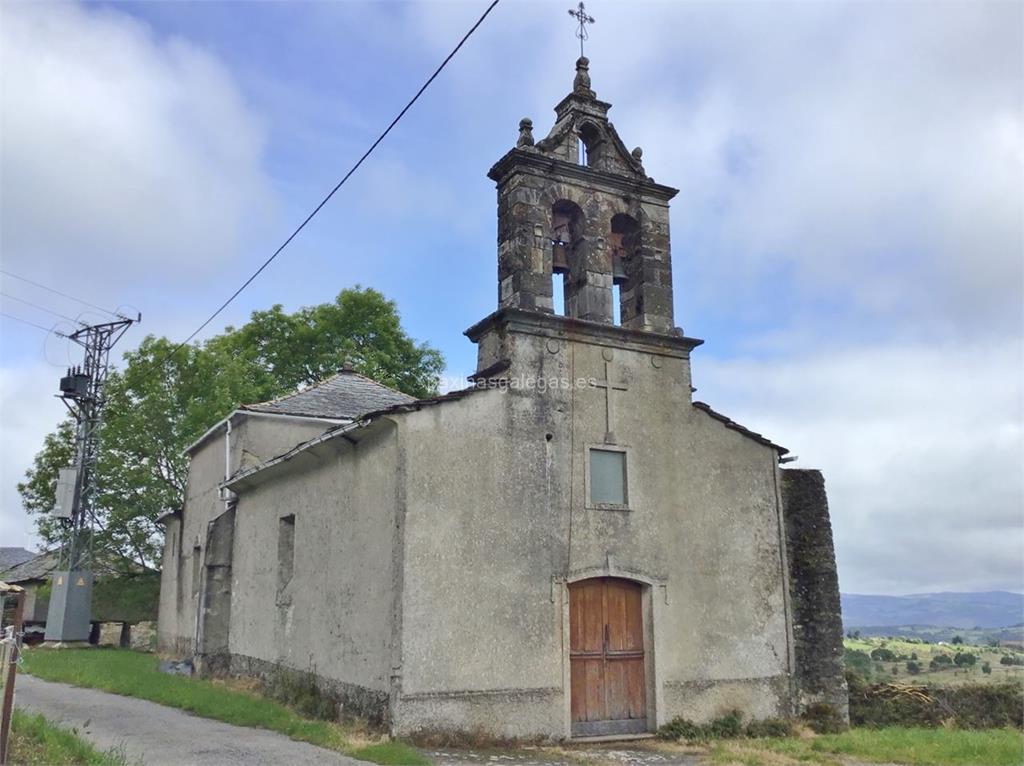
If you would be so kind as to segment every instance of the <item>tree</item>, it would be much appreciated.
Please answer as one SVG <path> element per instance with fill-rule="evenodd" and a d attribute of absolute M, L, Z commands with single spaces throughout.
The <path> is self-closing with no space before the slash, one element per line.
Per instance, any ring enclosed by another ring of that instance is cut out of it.
<path fill-rule="evenodd" d="M 958 652 L 955 656 L 953 662 L 959 667 L 964 668 L 968 668 L 972 667 L 976 664 L 977 658 L 974 654 L 968 653 L 962 653 Z"/>
<path fill-rule="evenodd" d="M 965 642 L 964 641 L 962 637 L 958 635 L 956 635 L 951 639 L 951 643 L 955 645 L 961 645 Z"/>
<path fill-rule="evenodd" d="M 952 659 L 947 655 L 943 654 L 939 654 L 931 659 L 929 666 L 931 670 L 941 670 L 949 668 L 952 664 Z"/>
<path fill-rule="evenodd" d="M 883 647 L 879 647 L 871 651 L 870 656 L 873 660 L 888 662 L 895 661 L 897 658 L 894 652 L 887 648 Z"/>
<path fill-rule="evenodd" d="M 916 675 L 920 673 L 921 667 L 919 663 L 915 661 L 910 661 L 906 663 L 906 669 L 908 673 L 912 675 Z"/>
<path fill-rule="evenodd" d="M 264 401 L 327 378 L 347 360 L 355 370 L 416 397 L 434 395 L 444 363 L 441 353 L 426 344 L 416 344 L 402 329 L 395 304 L 375 290 L 356 288 L 342 291 L 334 302 L 286 313 L 278 306 L 254 313 L 250 322 L 238 329 L 230 328 L 205 342 L 179 348 L 166 338 L 146 337 L 136 350 L 125 353 L 123 369 L 111 371 L 107 385 L 107 403 L 97 466 L 98 486 L 94 504 L 97 514 L 96 550 L 113 553 L 150 566 L 157 560 L 160 535 L 155 519 L 164 510 L 182 506 L 188 467 L 184 449 L 241 403 Z M 60 542 L 61 527 L 49 514 L 54 502 L 54 485 L 59 468 L 73 463 L 74 425 L 69 419 L 48 436 L 18 489 L 26 511 L 36 516 L 37 531 L 48 546 Z"/>
<path fill-rule="evenodd" d="M 982 663 L 981 668 L 982 673 L 987 675 L 991 674 L 992 670 L 990 663 L 986 661 Z"/>

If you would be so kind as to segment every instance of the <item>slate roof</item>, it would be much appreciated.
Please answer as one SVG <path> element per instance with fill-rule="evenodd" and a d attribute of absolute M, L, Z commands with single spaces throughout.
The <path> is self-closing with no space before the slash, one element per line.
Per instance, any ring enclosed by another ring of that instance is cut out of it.
<path fill-rule="evenodd" d="M 53 550 L 36 555 L 34 553 L 32 558 L 6 570 L 0 572 L 0 579 L 8 583 L 21 583 L 37 580 L 46 580 L 52 571 L 56 569 L 59 563 L 59 550 Z M 100 557 L 93 561 L 92 569 L 98 575 L 116 575 L 124 572 L 141 573 L 149 570 L 130 560 L 116 556 Z"/>
<path fill-rule="evenodd" d="M 354 371 L 344 369 L 337 374 L 319 383 L 297 392 L 263 403 L 243 405 L 238 409 L 244 411 L 323 418 L 355 420 L 369 413 L 416 402 L 415 398 L 390 388 Z"/>
<path fill-rule="evenodd" d="M 35 557 L 36 554 L 26 549 L 19 547 L 0 547 L 0 572 L 4 571 Z"/>
<path fill-rule="evenodd" d="M 0 573 L 0 578 L 9 583 L 16 583 L 34 580 L 43 580 L 47 578 L 52 570 L 56 568 L 58 562 L 56 550 L 36 555 Z"/>

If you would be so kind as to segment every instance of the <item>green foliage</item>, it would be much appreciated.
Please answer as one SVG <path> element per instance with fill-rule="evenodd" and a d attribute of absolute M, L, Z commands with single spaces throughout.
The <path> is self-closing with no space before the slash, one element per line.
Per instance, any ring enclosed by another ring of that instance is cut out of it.
<path fill-rule="evenodd" d="M 932 658 L 929 664 L 930 669 L 935 670 L 939 670 L 947 668 L 952 665 L 953 661 L 947 654 L 938 654 Z"/>
<path fill-rule="evenodd" d="M 916 686 L 887 683 L 870 684 L 855 674 L 847 673 L 851 724 L 855 726 L 909 726 L 932 727 L 952 724 L 959 728 L 970 729 L 998 728 L 1009 726 L 1020 729 L 1024 726 L 1024 688 L 1015 683 L 980 683 L 943 687 Z"/>
<path fill-rule="evenodd" d="M 116 649 L 71 649 L 53 650 L 30 648 L 23 653 L 25 671 L 41 679 L 100 689 L 114 693 L 148 700 L 187 711 L 193 714 L 234 724 L 277 731 L 293 739 L 340 751 L 361 759 L 381 763 L 426 764 L 419 752 L 399 742 L 390 742 L 352 748 L 347 742 L 344 729 L 338 724 L 304 718 L 287 706 L 255 694 L 234 690 L 201 679 L 161 673 L 157 669 L 158 659 L 155 655 Z"/>
<path fill-rule="evenodd" d="M 950 642 L 955 645 L 961 645 L 964 643 L 964 639 L 959 635 L 955 635 Z"/>
<path fill-rule="evenodd" d="M 959 667 L 965 667 L 967 668 L 972 667 L 977 663 L 977 658 L 974 654 L 968 653 L 958 652 L 953 659 L 954 663 Z"/>
<path fill-rule="evenodd" d="M 201 343 L 178 348 L 169 339 L 147 336 L 137 348 L 125 354 L 123 367 L 108 377 L 106 410 L 97 470 L 99 479 L 95 505 L 99 522 L 94 547 L 149 566 L 157 562 L 160 536 L 156 518 L 164 510 L 182 507 L 189 460 L 182 451 L 240 404 L 265 401 L 329 377 L 347 360 L 355 370 L 411 395 L 421 397 L 435 394 L 444 362 L 440 352 L 409 337 L 402 328 L 396 306 L 376 290 L 357 288 L 342 291 L 333 302 L 285 313 L 280 305 L 253 313 L 249 322 Z M 58 469 L 73 463 L 74 424 L 65 420 L 46 440 L 18 489 L 26 511 L 35 516 L 39 535 L 49 547 L 61 542 L 61 526 L 50 517 Z"/>
<path fill-rule="evenodd" d="M 873 664 L 870 656 L 866 652 L 856 649 L 844 648 L 844 659 L 845 667 L 867 677 L 871 676 L 873 672 Z"/>
<path fill-rule="evenodd" d="M 776 718 L 751 721 L 745 728 L 745 735 L 749 738 L 776 738 L 793 736 L 795 733 L 794 725 L 790 720 Z"/>
<path fill-rule="evenodd" d="M 100 766 L 127 766 L 127 760 L 123 752 L 117 749 L 101 752 L 80 737 L 75 730 L 61 727 L 49 722 L 42 714 L 30 714 L 16 708 L 13 712 L 8 758 L 10 763 L 25 766 L 68 766 L 82 764 Z"/>
<path fill-rule="evenodd" d="M 906 668 L 907 672 L 913 675 L 919 674 L 921 670 L 921 665 L 917 662 L 912 660 L 906 663 Z"/>
<path fill-rule="evenodd" d="M 1015 666 L 1024 665 L 1024 657 L 1009 655 L 1005 655 L 1000 658 L 1000 664 L 1007 666 Z"/>
<path fill-rule="evenodd" d="M 819 702 L 811 705 L 802 713 L 801 718 L 816 732 L 820 734 L 841 732 L 847 728 L 846 723 L 838 710 L 833 706 L 827 703 Z"/>
<path fill-rule="evenodd" d="M 788 736 L 794 732 L 791 722 L 780 719 L 767 719 L 759 721 L 752 721 L 744 728 L 741 711 L 734 710 L 705 724 L 698 724 L 683 718 L 676 718 L 660 728 L 657 733 L 663 739 L 699 742 L 737 738 L 745 736 L 755 738 Z"/>
<path fill-rule="evenodd" d="M 126 622 L 133 623 L 156 620 L 159 601 L 160 577 L 158 573 L 141 573 L 139 574 L 127 574 L 111 578 L 101 578 L 94 583 L 92 594 L 92 619 L 108 622 Z"/>
<path fill-rule="evenodd" d="M 981 668 L 982 674 L 990 675 L 992 672 L 991 664 L 988 662 L 983 662 Z"/>
<path fill-rule="evenodd" d="M 871 651 L 870 656 L 871 659 L 884 662 L 892 662 L 897 660 L 897 657 L 895 653 L 889 649 L 884 647 L 880 647 Z"/>

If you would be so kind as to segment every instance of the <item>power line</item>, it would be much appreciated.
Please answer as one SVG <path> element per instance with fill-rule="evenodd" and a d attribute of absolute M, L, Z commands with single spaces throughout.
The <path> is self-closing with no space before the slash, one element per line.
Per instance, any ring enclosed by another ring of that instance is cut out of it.
<path fill-rule="evenodd" d="M 484 12 L 411 99 L 353 166 L 303 221 L 287 238 L 234 293 L 195 330 L 187 338 L 172 349 L 161 362 L 161 365 L 188 343 L 206 327 L 266 269 L 318 213 L 364 162 L 416 102 L 496 6 L 500 0 L 493 0 Z"/>
<path fill-rule="evenodd" d="M 63 337 L 63 333 L 58 332 L 52 328 L 49 328 L 44 326 L 1 311 L 0 316 L 4 317 L 44 331 L 48 333 L 52 332 Z"/>
<path fill-rule="evenodd" d="M 6 293 L 0 292 L 0 296 L 26 305 L 51 314 L 58 317 L 72 322 L 76 324 L 82 324 L 79 320 L 60 313 L 48 308 L 24 299 L 13 296 Z"/>
<path fill-rule="evenodd" d="M 5 270 L 0 270 L 0 274 L 22 281 L 61 296 L 75 301 L 91 308 L 104 312 L 113 316 L 117 316 L 116 312 L 112 312 L 102 307 L 69 294 L 24 277 Z"/>

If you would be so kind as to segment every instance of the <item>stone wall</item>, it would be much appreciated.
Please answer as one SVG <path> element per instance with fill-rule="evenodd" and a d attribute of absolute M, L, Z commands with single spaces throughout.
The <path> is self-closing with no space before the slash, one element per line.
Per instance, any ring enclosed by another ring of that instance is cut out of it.
<path fill-rule="evenodd" d="M 841 608 L 832 532 L 823 475 L 818 470 L 788 469 L 781 472 L 788 553 L 798 699 L 800 710 L 816 703 L 830 703 L 848 720 L 848 695 L 844 677 Z"/>

